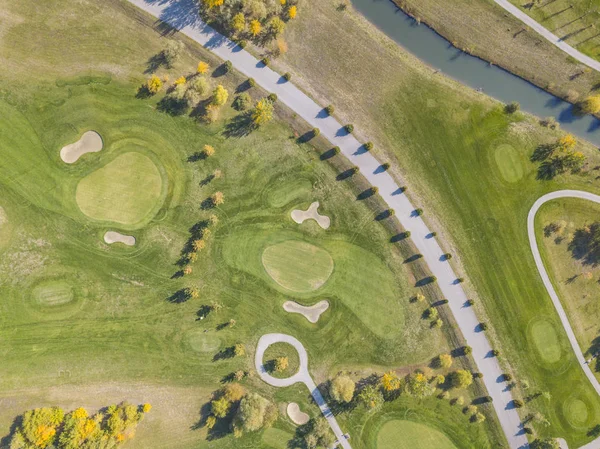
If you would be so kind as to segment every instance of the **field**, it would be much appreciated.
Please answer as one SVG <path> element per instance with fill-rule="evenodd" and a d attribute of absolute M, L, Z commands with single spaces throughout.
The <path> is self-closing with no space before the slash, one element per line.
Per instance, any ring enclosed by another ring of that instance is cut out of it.
<path fill-rule="evenodd" d="M 283 412 L 272 430 L 235 439 L 230 434 L 211 441 L 199 425 L 211 396 L 235 370 L 253 370 L 253 348 L 260 336 L 268 332 L 288 332 L 301 340 L 309 353 L 311 373 L 319 384 L 343 367 L 366 377 L 376 369 L 425 366 L 433 357 L 461 343 L 449 326 L 439 331 L 420 318 L 425 306 L 408 303 L 415 294 L 414 280 L 423 276 L 418 264 L 404 264 L 408 244 L 390 244 L 390 231 L 375 220 L 377 200 L 358 201 L 359 184 L 336 181 L 337 169 L 319 158 L 321 150 L 297 141 L 289 124 L 279 119 L 244 138 L 226 138 L 226 124 L 236 113 L 227 104 L 217 122 L 209 125 L 188 116 L 172 116 L 157 109 L 162 97 L 136 98 L 148 62 L 168 41 L 154 21 L 120 0 L 102 2 L 62 0 L 43 5 L 27 0 L 0 3 L 4 28 L 0 39 L 0 60 L 8 61 L 0 98 L 0 147 L 4 148 L 0 164 L 0 351 L 4 362 L 0 371 L 0 437 L 7 437 L 16 417 L 32 407 L 59 405 L 70 410 L 82 405 L 92 411 L 116 402 L 151 403 L 154 407 L 127 448 L 196 448 L 269 447 L 295 431 Z M 460 409 L 443 400 L 406 398 L 386 405 L 386 413 L 404 413 L 407 407 L 426 416 L 434 409 L 437 428 L 456 439 L 458 449 L 485 448 L 502 439 L 492 413 L 483 425 L 471 425 Z M 191 272 L 183 277 L 178 259 L 193 230 L 214 213 L 219 220 Z M 319 414 L 303 385 L 277 390 L 250 376 L 243 385 L 281 404 L 296 400 L 313 418 Z M 69 165 L 60 160 L 60 149 L 92 128 L 102 136 L 104 148 Z M 381 416 L 358 411 L 339 417 L 357 448 L 373 446 L 362 428 L 376 424 Z M 282 244 L 318 261 L 325 273 L 278 252 L 268 262 L 288 284 L 280 285 L 266 271 L 262 261 L 266 249 Z M 316 325 L 280 307 L 289 297 L 308 305 L 326 298 L 332 306 Z M 189 44 L 173 69 L 159 71 L 173 78 L 193 72 L 200 59 L 219 66 L 208 53 Z M 333 226 L 326 231 L 310 220 L 299 226 L 290 219 L 290 211 L 318 200 Z M 108 229 L 135 236 L 135 246 L 104 244 L 103 237 Z M 238 75 L 215 76 L 210 82 L 223 84 L 232 94 L 244 81 Z M 218 207 L 205 206 L 208 197 L 220 190 L 226 202 Z M 313 291 L 291 273 L 298 267 L 306 269 Z M 215 147 L 216 155 L 203 159 L 194 157 L 207 143 Z M 246 357 L 229 357 L 229 348 L 238 343 L 245 345 Z M 214 301 L 224 306 L 207 317 L 201 312 Z M 198 298 L 181 299 L 181 292 L 197 288 Z M 474 386 L 465 399 L 484 394 L 479 384 Z M 265 94 L 252 88 L 254 99 Z"/>
<path fill-rule="evenodd" d="M 440 0 L 392 0 L 410 14 L 434 29 L 457 47 L 501 67 L 566 100 L 574 102 L 593 91 L 600 80 L 597 73 L 571 58 L 565 53 L 540 36 L 491 0 L 456 0 L 450 4 Z M 533 5 L 534 2 L 522 1 L 512 2 L 560 37 L 566 36 L 567 43 L 597 59 L 600 41 L 592 26 L 581 32 L 576 32 L 598 18 L 597 14 L 583 15 L 587 7 L 598 1 L 581 0 L 573 3 L 575 7 L 569 10 L 567 1 L 545 1 L 530 9 L 525 9 L 525 5 Z M 559 11 L 563 12 L 546 20 L 552 13 Z"/>
<path fill-rule="evenodd" d="M 575 258 L 569 248 L 575 231 L 595 221 L 600 211 L 600 206 L 594 203 L 576 199 L 565 199 L 549 202 L 540 209 L 536 218 L 536 231 L 541 253 L 547 270 L 574 329 L 583 353 L 589 356 L 593 354 L 597 349 L 600 330 L 598 323 L 600 316 L 600 305 L 597 300 L 598 280 L 600 273 L 600 268 L 589 265 L 584 265 L 581 260 Z M 545 235 L 544 227 L 551 223 L 559 223 L 561 228 L 558 232 Z M 596 369 L 596 376 L 600 378 L 600 373 Z"/>
<path fill-rule="evenodd" d="M 417 207 L 424 206 L 426 219 L 449 251 L 455 255 L 452 262 L 468 279 L 465 286 L 474 299 L 481 318 L 491 323 L 490 338 L 505 356 L 500 359 L 523 381 L 517 385 L 516 396 L 527 397 L 535 392 L 548 391 L 552 399 L 548 401 L 540 397 L 527 403 L 522 414 L 537 410 L 551 422 L 551 427 L 535 426 L 540 435 L 562 436 L 575 446 L 589 440 L 586 430 L 571 425 L 563 412 L 575 384 L 590 406 L 591 421 L 600 419 L 600 409 L 595 391 L 591 388 L 573 356 L 552 304 L 540 280 L 528 246 L 526 216 L 533 202 L 544 193 L 561 188 L 576 188 L 597 193 L 600 187 L 594 167 L 598 165 L 597 151 L 583 142 L 579 147 L 587 156 L 589 162 L 581 173 L 561 175 L 550 181 L 537 180 L 538 164 L 529 161 L 532 153 L 541 144 L 551 142 L 561 133 L 543 128 L 536 119 L 520 113 L 506 115 L 502 105 L 451 80 L 434 74 L 350 10 L 339 12 L 333 2 L 315 2 L 307 13 L 310 19 L 289 29 L 290 53 L 273 64 L 282 71 L 293 71 L 296 81 L 323 104 L 334 104 L 340 121 L 355 124 L 355 134 L 375 143 L 374 151 L 382 161 L 390 161 L 393 173 L 409 186 L 408 192 Z M 554 351 L 540 355 L 536 341 L 554 332 L 556 344 Z M 544 318 L 549 325 L 531 327 L 530 322 Z M 558 347 L 562 351 L 559 362 L 547 362 L 557 357 Z M 306 32 L 313 20 L 319 25 Z"/>

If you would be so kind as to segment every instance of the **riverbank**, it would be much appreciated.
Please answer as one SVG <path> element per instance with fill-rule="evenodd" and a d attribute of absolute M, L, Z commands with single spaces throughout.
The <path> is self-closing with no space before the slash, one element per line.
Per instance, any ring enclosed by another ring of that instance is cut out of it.
<path fill-rule="evenodd" d="M 390 0 L 409 16 L 430 27 L 447 40 L 455 47 L 505 69 L 560 98 L 570 103 L 574 103 L 592 93 L 597 87 L 600 80 L 600 74 L 570 57 L 490 0 L 477 1 L 459 0 L 449 3 L 438 0 Z"/>

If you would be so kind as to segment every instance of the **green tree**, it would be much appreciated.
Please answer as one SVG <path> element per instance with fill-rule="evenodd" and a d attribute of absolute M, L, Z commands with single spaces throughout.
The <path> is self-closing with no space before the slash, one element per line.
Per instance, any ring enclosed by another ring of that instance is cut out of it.
<path fill-rule="evenodd" d="M 175 62 L 179 59 L 183 50 L 185 46 L 182 42 L 174 40 L 169 40 L 165 48 L 162 52 L 163 58 L 167 67 L 171 68 Z"/>
<path fill-rule="evenodd" d="M 223 418 L 226 416 L 230 409 L 231 404 L 224 395 L 218 399 L 213 400 L 211 403 L 211 410 L 212 414 L 219 418 Z"/>
<path fill-rule="evenodd" d="M 343 374 L 339 374 L 331 381 L 329 390 L 330 394 L 335 401 L 340 402 L 345 402 L 347 403 L 353 400 L 355 389 L 355 382 L 349 377 Z"/>
<path fill-rule="evenodd" d="M 235 434 L 239 436 L 243 433 L 256 431 L 262 428 L 271 426 L 277 418 L 277 407 L 266 399 L 255 393 L 250 393 L 241 400 L 240 405 L 236 413 L 233 423 Z"/>
<path fill-rule="evenodd" d="M 379 388 L 375 385 L 368 385 L 362 389 L 359 393 L 357 397 L 359 402 L 365 407 L 369 410 L 374 410 L 380 408 L 384 402 L 384 398 Z"/>
<path fill-rule="evenodd" d="M 416 372 L 407 376 L 404 389 L 407 394 L 420 398 L 428 397 L 435 393 L 435 387 L 429 383 L 428 379 L 426 375 L 420 372 Z"/>
<path fill-rule="evenodd" d="M 231 28 L 236 32 L 240 32 L 244 31 L 246 27 L 246 23 L 245 16 L 240 12 L 233 17 L 231 21 Z"/>
<path fill-rule="evenodd" d="M 227 102 L 229 94 L 227 90 L 221 85 L 218 85 L 213 92 L 213 96 L 212 103 L 217 106 L 219 106 L 223 105 Z"/>
<path fill-rule="evenodd" d="M 273 116 L 274 107 L 272 102 L 265 98 L 259 100 L 252 114 L 252 121 L 256 126 L 260 126 L 265 124 L 272 120 Z"/>
<path fill-rule="evenodd" d="M 473 381 L 473 377 L 471 372 L 466 370 L 457 370 L 449 375 L 451 387 L 464 389 L 471 385 Z"/>

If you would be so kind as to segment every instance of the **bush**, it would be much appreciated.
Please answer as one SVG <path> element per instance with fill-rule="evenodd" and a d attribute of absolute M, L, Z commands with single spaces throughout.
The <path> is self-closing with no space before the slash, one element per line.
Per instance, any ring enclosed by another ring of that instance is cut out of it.
<path fill-rule="evenodd" d="M 358 173 L 360 171 L 359 167 L 355 166 L 348 170 L 354 174 Z"/>
<path fill-rule="evenodd" d="M 339 154 L 341 150 L 340 150 L 339 146 L 334 146 L 336 147 L 333 147 L 331 151 L 336 155 L 338 155 Z"/>
<path fill-rule="evenodd" d="M 500 351 L 496 349 L 492 350 L 491 352 L 494 357 L 498 357 L 500 353 Z"/>
<path fill-rule="evenodd" d="M 395 214 L 395 210 L 391 208 L 387 210 L 388 217 L 393 217 Z"/>
<path fill-rule="evenodd" d="M 344 126 L 344 130 L 348 133 L 352 133 L 354 130 L 354 126 L 351 124 L 347 124 Z"/>
<path fill-rule="evenodd" d="M 553 129 L 557 129 L 561 126 L 560 125 L 556 120 L 554 117 L 548 117 L 540 120 L 540 125 L 547 128 Z"/>
<path fill-rule="evenodd" d="M 276 102 L 278 98 L 277 94 L 273 93 L 270 93 L 267 98 L 268 98 L 269 101 L 271 101 L 271 103 L 275 103 Z"/>
<path fill-rule="evenodd" d="M 249 109 L 252 105 L 252 99 L 250 95 L 246 92 L 243 92 L 234 99 L 233 105 L 234 109 L 238 110 L 239 111 L 244 111 Z"/>
<path fill-rule="evenodd" d="M 448 253 L 446 253 L 445 252 L 444 257 L 446 260 L 450 260 L 452 258 L 452 254 Z"/>
<path fill-rule="evenodd" d="M 374 186 L 373 185 L 370 189 L 370 190 L 372 193 L 373 194 L 377 194 L 379 190 L 378 187 Z"/>
<path fill-rule="evenodd" d="M 320 129 L 318 128 L 313 128 L 311 132 L 312 132 L 312 136 L 313 138 L 319 136 L 320 134 Z"/>
<path fill-rule="evenodd" d="M 520 408 L 523 407 L 524 404 L 522 400 L 516 399 L 514 401 L 513 399 L 513 404 L 516 408 Z"/>
<path fill-rule="evenodd" d="M 486 331 L 488 328 L 488 324 L 484 322 L 481 322 L 479 325 L 480 329 L 484 331 Z"/>
<path fill-rule="evenodd" d="M 227 60 L 224 64 L 225 73 L 229 73 L 232 70 L 233 66 L 231 61 Z"/>
<path fill-rule="evenodd" d="M 435 276 L 430 276 L 430 279 L 432 283 L 436 282 L 437 281 L 437 277 Z"/>
<path fill-rule="evenodd" d="M 253 78 L 249 78 L 247 81 L 248 85 L 251 87 L 255 87 L 256 85 L 256 83 L 254 79 Z"/>
<path fill-rule="evenodd" d="M 457 284 L 458 283 L 462 283 L 464 282 L 464 278 L 460 277 L 456 279 Z"/>
<path fill-rule="evenodd" d="M 464 346 L 463 348 L 462 346 L 462 351 L 463 355 L 468 355 L 472 353 L 472 348 L 469 346 Z"/>
<path fill-rule="evenodd" d="M 387 162 L 381 165 L 381 166 L 384 171 L 386 171 L 390 168 L 390 164 L 391 163 Z"/>
<path fill-rule="evenodd" d="M 247 41 L 245 40 L 241 40 L 238 44 L 240 48 L 245 49 L 247 46 Z"/>
<path fill-rule="evenodd" d="M 517 112 L 520 108 L 520 104 L 518 102 L 514 101 L 505 106 L 505 111 L 510 114 Z"/>
<path fill-rule="evenodd" d="M 369 141 L 370 142 L 368 142 L 364 144 L 364 148 L 368 151 L 371 151 L 373 148 L 373 143 Z"/>
<path fill-rule="evenodd" d="M 470 300 L 466 300 L 468 301 L 466 302 L 468 306 L 473 306 L 474 304 L 474 300 L 472 299 L 468 299 Z"/>
<path fill-rule="evenodd" d="M 290 81 L 292 77 L 292 74 L 290 72 L 286 72 L 283 76 L 283 77 L 286 81 Z"/>
<path fill-rule="evenodd" d="M 270 63 L 270 59 L 266 56 L 262 58 L 261 61 L 264 65 L 265 66 L 269 66 Z"/>
<path fill-rule="evenodd" d="M 335 109 L 333 105 L 328 105 L 325 109 L 325 111 L 329 114 L 327 115 L 332 115 L 334 113 Z"/>
<path fill-rule="evenodd" d="M 411 232 L 410 231 L 406 231 L 402 233 L 403 237 L 405 238 L 409 238 L 411 236 Z"/>
<path fill-rule="evenodd" d="M 416 208 L 418 209 L 414 209 L 416 210 L 414 211 L 417 216 L 421 216 L 423 213 L 423 209 L 419 208 Z"/>
<path fill-rule="evenodd" d="M 509 382 L 513 380 L 513 376 L 509 373 L 505 373 L 504 375 L 503 373 L 503 379 L 508 382 Z"/>

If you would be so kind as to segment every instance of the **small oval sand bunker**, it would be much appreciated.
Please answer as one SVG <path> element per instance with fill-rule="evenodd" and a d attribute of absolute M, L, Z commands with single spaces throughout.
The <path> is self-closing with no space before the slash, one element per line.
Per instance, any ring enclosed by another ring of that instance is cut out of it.
<path fill-rule="evenodd" d="M 303 315 L 309 322 L 313 323 L 317 323 L 322 313 L 324 313 L 329 307 L 329 301 L 323 300 L 312 306 L 304 306 L 295 302 L 291 301 L 286 301 L 283 305 L 284 310 L 291 313 L 295 313 Z"/>
<path fill-rule="evenodd" d="M 82 156 L 87 153 L 93 153 L 101 151 L 103 147 L 103 142 L 101 137 L 96 131 L 86 131 L 77 142 L 68 145 L 62 148 L 60 152 L 60 156 L 63 162 L 70 164 L 74 163 Z"/>
<path fill-rule="evenodd" d="M 129 152 L 119 156 L 103 167 L 91 173 L 80 181 L 76 190 L 76 201 L 82 212 L 89 217 L 96 220 L 113 222 L 128 225 L 133 225 L 143 220 L 152 213 L 156 211 L 162 190 L 162 179 L 158 169 L 152 160 L 143 154 L 136 152 Z"/>
<path fill-rule="evenodd" d="M 306 220 L 311 219 L 315 220 L 323 229 L 328 229 L 330 226 L 330 217 L 323 215 L 318 214 L 319 201 L 312 203 L 309 208 L 305 211 L 300 210 L 296 209 L 291 212 L 291 217 L 296 223 L 301 224 Z"/>
<path fill-rule="evenodd" d="M 134 246 L 136 242 L 135 237 L 127 235 L 125 235 L 115 231 L 107 231 L 104 236 L 104 240 L 107 244 L 120 243 L 124 244 L 128 246 Z"/>
<path fill-rule="evenodd" d="M 298 425 L 303 425 L 307 423 L 310 419 L 309 415 L 301 411 L 299 405 L 294 402 L 288 404 L 287 409 L 287 413 L 292 422 Z"/>
<path fill-rule="evenodd" d="M 262 262 L 266 271 L 273 280 L 281 286 L 292 291 L 300 293 L 314 291 L 324 285 L 331 275 L 334 265 L 333 260 L 327 251 L 314 245 L 305 242 L 294 240 L 288 240 L 266 248 L 262 256 Z"/>

